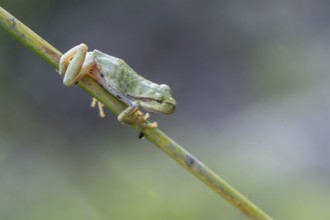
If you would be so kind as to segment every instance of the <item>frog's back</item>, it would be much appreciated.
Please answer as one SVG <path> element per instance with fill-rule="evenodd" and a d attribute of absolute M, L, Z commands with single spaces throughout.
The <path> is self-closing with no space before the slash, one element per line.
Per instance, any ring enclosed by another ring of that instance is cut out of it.
<path fill-rule="evenodd" d="M 103 74 L 106 79 L 111 87 L 116 90 L 123 93 L 128 89 L 126 87 L 130 85 L 131 84 L 134 84 L 135 79 L 139 77 L 141 77 L 131 69 L 123 60 L 109 55 L 97 50 L 93 50 L 93 56 L 95 60 L 98 67 Z"/>
<path fill-rule="evenodd" d="M 98 67 L 103 74 L 109 84 L 111 88 L 124 95 L 137 95 L 137 88 L 141 87 L 141 84 L 148 83 L 155 84 L 147 80 L 138 74 L 121 59 L 114 57 L 97 50 L 93 50 L 93 56 L 95 60 Z M 130 94 L 133 90 L 135 94 Z"/>

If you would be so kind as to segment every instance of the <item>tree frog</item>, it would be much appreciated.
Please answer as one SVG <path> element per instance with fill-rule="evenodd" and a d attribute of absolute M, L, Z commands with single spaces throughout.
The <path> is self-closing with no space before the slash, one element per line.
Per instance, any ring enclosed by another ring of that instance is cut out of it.
<path fill-rule="evenodd" d="M 81 44 L 74 47 L 67 52 L 60 58 L 59 73 L 63 78 L 64 85 L 69 86 L 76 84 L 84 76 L 89 75 L 102 85 L 106 90 L 127 104 L 129 106 L 123 112 L 119 114 L 118 119 L 122 123 L 134 125 L 139 125 L 143 127 L 157 127 L 157 122 L 149 123 L 145 120 L 149 117 L 148 113 L 145 114 L 138 110 L 144 110 L 150 112 L 155 112 L 165 114 L 170 114 L 174 112 L 176 108 L 176 102 L 172 95 L 170 87 L 164 84 L 157 84 L 146 79 L 138 74 L 121 59 L 109 55 L 97 50 L 88 53 L 88 48 L 85 44 Z M 93 105 L 98 102 L 100 113 L 102 113 L 102 104 L 94 99 L 93 100 Z"/>

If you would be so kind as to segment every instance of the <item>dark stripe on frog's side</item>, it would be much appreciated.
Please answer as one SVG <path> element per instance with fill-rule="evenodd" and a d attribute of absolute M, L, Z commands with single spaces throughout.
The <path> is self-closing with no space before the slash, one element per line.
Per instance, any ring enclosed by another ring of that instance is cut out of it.
<path fill-rule="evenodd" d="M 104 80 L 104 75 L 101 73 L 99 74 L 96 75 L 96 76 L 101 83 L 102 87 L 108 91 L 110 93 L 115 96 L 119 99 L 126 103 L 126 104 L 131 106 L 135 106 L 134 102 L 118 91 L 117 91 L 111 87 L 108 81 L 109 80 Z M 103 75 L 103 77 L 101 76 Z"/>

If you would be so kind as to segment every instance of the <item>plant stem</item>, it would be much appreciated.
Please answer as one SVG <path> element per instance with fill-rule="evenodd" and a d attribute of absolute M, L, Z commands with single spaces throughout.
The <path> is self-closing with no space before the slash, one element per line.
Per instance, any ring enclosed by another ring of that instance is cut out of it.
<path fill-rule="evenodd" d="M 247 216 L 251 219 L 258 220 L 269 220 L 273 219 L 270 217 L 220 177 L 182 147 L 170 138 L 159 129 L 149 128 L 143 130 L 144 136 L 176 161 L 187 170 L 220 195 L 233 205 L 239 209 Z M 55 68 L 58 69 L 59 60 L 62 55 L 59 51 L 31 30 L 1 7 L 0 8 L 0 26 L 26 46 L 31 49 Z M 103 87 L 90 77 L 85 77 L 77 84 L 88 93 L 100 101 L 110 110 L 117 115 L 125 109 L 126 105 L 106 91 Z"/>

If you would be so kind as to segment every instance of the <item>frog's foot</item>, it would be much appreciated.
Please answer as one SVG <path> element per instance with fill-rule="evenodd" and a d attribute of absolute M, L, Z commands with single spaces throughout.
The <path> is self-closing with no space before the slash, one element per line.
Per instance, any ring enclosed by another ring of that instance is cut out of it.
<path fill-rule="evenodd" d="M 147 123 L 147 126 L 145 127 L 152 128 L 157 128 L 158 127 L 158 123 L 157 122 L 153 122 L 151 123 Z M 150 114 L 148 113 L 143 114 L 141 111 L 138 111 L 142 113 L 141 117 L 142 117 L 145 122 L 150 116 Z"/>
<path fill-rule="evenodd" d="M 118 120 L 123 123 L 125 124 L 136 125 L 140 126 L 142 129 L 147 128 L 155 128 L 158 126 L 157 122 L 155 122 L 151 123 L 146 120 L 151 116 L 147 113 L 145 114 L 142 112 L 136 107 L 133 107 L 131 106 L 126 109 L 118 116 Z"/>
<path fill-rule="evenodd" d="M 145 120 L 147 120 L 150 116 L 150 114 L 149 113 L 145 113 L 145 115 L 141 110 L 140 112 L 139 110 L 135 112 L 135 116 L 137 117 L 141 117 Z"/>
<path fill-rule="evenodd" d="M 95 98 L 93 97 L 91 105 L 91 107 L 95 108 L 97 104 L 98 108 L 100 117 L 105 117 L 104 108 L 103 110 L 104 105 Z"/>
<path fill-rule="evenodd" d="M 150 114 L 148 113 L 144 113 L 136 108 L 137 109 L 134 114 L 135 114 L 132 119 L 133 120 L 135 120 L 135 123 L 133 124 L 137 124 L 139 125 L 143 128 L 157 128 L 158 126 L 157 122 L 151 122 L 153 123 L 147 122 L 147 120 L 150 116 Z"/>

